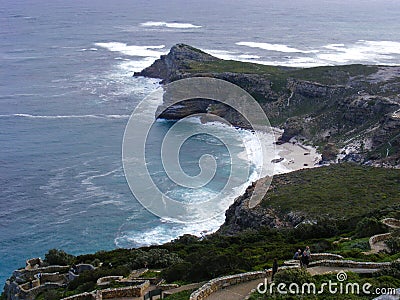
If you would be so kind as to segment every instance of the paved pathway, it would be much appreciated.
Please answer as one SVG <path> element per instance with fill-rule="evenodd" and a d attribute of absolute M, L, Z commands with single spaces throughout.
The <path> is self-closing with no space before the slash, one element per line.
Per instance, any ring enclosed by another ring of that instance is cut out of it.
<path fill-rule="evenodd" d="M 205 299 L 210 300 L 241 300 L 245 298 L 251 291 L 252 290 L 256 288 L 259 283 L 265 281 L 262 279 L 259 279 L 247 282 L 241 284 L 228 287 L 224 289 L 218 291 L 212 294 L 208 297 Z M 268 280 L 270 281 L 270 277 Z"/>
<path fill-rule="evenodd" d="M 168 290 L 163 293 L 165 295 L 169 295 L 183 291 L 189 290 L 193 290 L 199 288 L 204 284 L 207 282 L 202 282 L 200 283 L 194 283 L 181 286 L 177 288 Z"/>
<path fill-rule="evenodd" d="M 388 248 L 385 242 L 387 241 L 385 240 L 383 241 L 377 242 L 372 245 L 371 247 L 372 249 L 367 253 L 379 253 L 380 251 L 384 251 L 389 252 Z"/>
<path fill-rule="evenodd" d="M 264 282 L 264 278 L 255 280 L 232 286 L 226 288 L 218 291 L 212 294 L 205 299 L 210 300 L 243 300 L 246 296 L 250 294 L 253 289 L 256 289 L 258 284 Z M 313 276 L 316 275 L 327 274 L 332 273 L 336 274 L 342 271 L 346 272 L 365 273 L 374 273 L 380 269 L 371 269 L 351 268 L 329 267 L 317 266 L 319 267 L 312 267 L 307 269 Z M 268 281 L 272 280 L 269 276 Z"/>

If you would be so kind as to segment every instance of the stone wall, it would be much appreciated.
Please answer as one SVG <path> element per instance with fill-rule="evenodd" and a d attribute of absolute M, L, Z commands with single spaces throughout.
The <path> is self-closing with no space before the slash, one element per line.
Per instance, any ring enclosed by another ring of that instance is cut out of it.
<path fill-rule="evenodd" d="M 13 276 L 17 277 L 26 278 L 31 278 L 35 275 L 39 273 L 57 273 L 55 272 L 62 273 L 67 273 L 69 269 L 69 266 L 64 266 L 52 265 L 52 266 L 36 268 L 27 270 L 25 269 L 20 269 L 13 272 Z"/>
<path fill-rule="evenodd" d="M 41 283 L 52 282 L 58 282 L 63 283 L 61 282 L 66 282 L 66 275 L 64 274 L 60 274 L 57 272 L 55 273 L 41 273 L 41 277 L 40 279 Z M 37 274 L 33 277 L 38 278 L 38 276 Z"/>
<path fill-rule="evenodd" d="M 342 256 L 337 254 L 327 253 L 314 253 L 316 254 L 311 254 L 311 261 L 330 260 L 342 260 L 345 258 Z M 284 262 L 284 265 L 298 265 L 300 264 L 300 260 L 296 260 L 292 259 Z"/>
<path fill-rule="evenodd" d="M 97 280 L 97 284 L 98 286 L 107 285 L 109 284 L 113 281 L 118 281 L 124 278 L 122 277 L 124 276 L 108 276 L 100 278 Z"/>
<path fill-rule="evenodd" d="M 40 259 L 42 258 L 32 258 L 27 260 L 26 261 L 26 265 L 25 269 L 28 270 L 29 270 L 41 267 L 43 263 L 44 262 Z"/>
<path fill-rule="evenodd" d="M 19 290 L 17 294 L 14 299 L 22 299 L 31 300 L 35 299 L 37 295 L 38 295 L 42 292 L 47 290 L 61 287 L 63 285 L 56 283 L 46 283 L 35 287 L 28 290 L 22 289 L 19 285 Z"/>
<path fill-rule="evenodd" d="M 311 259 L 312 261 L 325 260 L 342 260 L 345 258 L 342 256 L 337 254 L 327 253 L 314 253 L 316 254 L 311 254 Z"/>
<path fill-rule="evenodd" d="M 95 300 L 96 298 L 96 294 L 94 293 L 90 293 L 86 292 L 81 294 L 75 295 L 65 298 L 61 299 L 64 300 Z"/>
<path fill-rule="evenodd" d="M 399 220 L 392 218 L 387 218 L 382 220 L 382 223 L 392 228 L 400 228 L 400 220 Z"/>
<path fill-rule="evenodd" d="M 389 262 L 384 262 L 380 263 L 374 262 L 359 262 L 348 260 L 319 260 L 321 261 L 310 262 L 309 267 L 321 266 L 332 267 L 354 268 L 363 269 L 381 269 L 389 266 L 392 264 Z"/>
<path fill-rule="evenodd" d="M 91 271 L 95 269 L 95 268 L 93 265 L 89 264 L 79 264 L 75 266 L 75 272 L 74 272 L 71 270 L 68 271 L 68 275 L 67 276 L 69 281 L 71 281 L 80 276 L 79 275 L 79 274 L 85 271 Z"/>
<path fill-rule="evenodd" d="M 106 299 L 121 298 L 125 298 L 142 297 L 146 289 L 150 286 L 150 282 L 146 280 L 147 281 L 142 281 L 142 283 L 138 285 L 128 287 L 118 288 L 112 288 L 101 290 L 94 291 L 90 293 L 84 293 L 61 299 L 64 300 L 99 300 Z"/>
<path fill-rule="evenodd" d="M 389 239 L 391 237 L 391 233 L 383 233 L 385 234 L 380 234 L 372 236 L 369 240 L 369 244 L 371 249 L 373 249 L 375 244 L 382 241 Z"/>

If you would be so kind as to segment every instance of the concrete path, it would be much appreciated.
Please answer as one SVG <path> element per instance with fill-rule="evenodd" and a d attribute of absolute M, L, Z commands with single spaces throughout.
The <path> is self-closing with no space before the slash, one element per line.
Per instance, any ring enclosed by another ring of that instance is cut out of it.
<path fill-rule="evenodd" d="M 263 279 L 259 279 L 228 287 L 224 289 L 218 291 L 212 294 L 205 299 L 209 300 L 242 300 L 251 293 L 252 290 L 257 288 L 258 284 L 265 281 Z M 341 271 L 347 272 L 364 273 L 373 273 L 378 271 L 380 269 L 371 269 L 351 268 L 329 267 L 317 266 L 319 267 L 312 267 L 307 269 L 311 275 L 319 275 L 332 273 L 335 274 L 339 273 Z M 269 276 L 268 280 L 270 283 L 271 279 Z"/>
<path fill-rule="evenodd" d="M 163 294 L 164 296 L 174 294 L 183 291 L 189 290 L 193 290 L 201 287 L 206 282 L 202 282 L 200 283 L 194 283 L 181 286 L 177 288 L 164 291 Z"/>
<path fill-rule="evenodd" d="M 259 283 L 264 282 L 263 278 L 247 282 L 237 285 L 231 286 L 227 288 L 218 291 L 212 294 L 208 297 L 205 299 L 210 300 L 241 300 L 245 298 L 252 290 L 256 288 Z M 268 278 L 269 282 L 272 279 Z"/>
<path fill-rule="evenodd" d="M 385 242 L 387 241 L 385 240 L 383 241 L 381 241 L 376 243 L 371 246 L 371 248 L 372 248 L 370 252 L 367 253 L 379 253 L 380 251 L 384 251 L 389 252 L 389 250 Z"/>

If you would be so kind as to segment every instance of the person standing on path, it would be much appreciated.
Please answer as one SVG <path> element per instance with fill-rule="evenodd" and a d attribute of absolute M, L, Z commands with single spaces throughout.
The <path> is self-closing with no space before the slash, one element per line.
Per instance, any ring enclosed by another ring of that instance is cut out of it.
<path fill-rule="evenodd" d="M 272 280 L 274 279 L 274 275 L 277 273 L 278 269 L 278 265 L 277 258 L 274 258 L 272 269 Z"/>
<path fill-rule="evenodd" d="M 308 260 L 307 258 L 308 263 L 307 266 L 308 268 L 308 265 L 311 260 L 311 254 L 310 247 L 308 246 L 306 246 L 306 249 L 305 249 Z"/>

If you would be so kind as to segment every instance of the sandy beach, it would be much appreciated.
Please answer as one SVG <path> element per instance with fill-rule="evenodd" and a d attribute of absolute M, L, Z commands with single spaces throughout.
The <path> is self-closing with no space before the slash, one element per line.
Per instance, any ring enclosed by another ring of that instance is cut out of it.
<path fill-rule="evenodd" d="M 276 164 L 285 167 L 283 168 L 278 168 L 276 174 L 284 173 L 306 168 L 313 168 L 319 166 L 318 163 L 321 159 L 321 154 L 318 153 L 316 148 L 308 145 L 303 144 L 294 139 L 289 142 L 275 145 L 277 157 L 276 159 L 281 160 L 280 162 L 276 162 Z M 282 130 L 275 128 L 273 129 L 276 142 L 282 134 Z"/>

